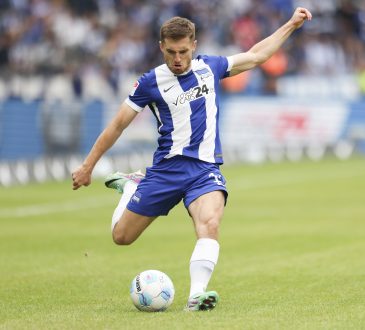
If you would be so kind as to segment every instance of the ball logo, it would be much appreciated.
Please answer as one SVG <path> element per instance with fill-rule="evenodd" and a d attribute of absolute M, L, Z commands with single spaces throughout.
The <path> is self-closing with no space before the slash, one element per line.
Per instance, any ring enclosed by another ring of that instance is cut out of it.
<path fill-rule="evenodd" d="M 140 275 L 137 275 L 136 280 L 136 286 L 137 292 L 141 292 L 140 277 Z"/>

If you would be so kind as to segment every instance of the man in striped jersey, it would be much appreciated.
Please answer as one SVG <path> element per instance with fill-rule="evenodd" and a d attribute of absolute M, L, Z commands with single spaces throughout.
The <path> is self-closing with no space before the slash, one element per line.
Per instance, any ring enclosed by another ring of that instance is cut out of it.
<path fill-rule="evenodd" d="M 115 142 L 139 112 L 148 106 L 156 118 L 159 133 L 158 146 L 153 159 L 153 165 L 146 170 L 146 175 L 139 173 L 125 174 L 117 172 L 106 179 L 106 185 L 119 191 L 123 195 L 112 217 L 112 234 L 114 242 L 121 245 L 129 245 L 159 216 L 168 214 L 171 209 L 182 200 L 193 222 L 197 239 L 190 261 L 191 288 L 186 309 L 192 311 L 213 309 L 218 301 L 218 292 L 206 290 L 219 255 L 218 232 L 228 194 L 225 184 L 225 180 L 219 168 L 223 161 L 218 125 L 219 115 L 218 92 L 220 80 L 250 69 L 264 62 L 274 54 L 289 36 L 307 20 L 311 20 L 311 14 L 306 8 L 297 8 L 290 20 L 268 37 L 254 46 L 246 52 L 227 57 L 215 56 L 193 56 L 197 44 L 194 24 L 186 18 L 175 17 L 164 23 L 160 32 L 160 47 L 166 63 L 141 76 L 130 95 L 121 106 L 117 115 L 101 134 L 83 164 L 72 174 L 74 190 L 90 184 L 92 171 L 99 159 Z"/>

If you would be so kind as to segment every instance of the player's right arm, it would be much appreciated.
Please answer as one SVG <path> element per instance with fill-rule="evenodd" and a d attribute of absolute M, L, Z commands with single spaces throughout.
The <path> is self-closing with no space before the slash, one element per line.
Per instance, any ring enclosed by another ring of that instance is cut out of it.
<path fill-rule="evenodd" d="M 117 114 L 100 135 L 97 139 L 91 150 L 80 167 L 78 167 L 72 174 L 73 186 L 73 190 L 76 190 L 82 186 L 88 186 L 91 182 L 91 178 L 92 172 L 97 162 L 108 149 L 112 147 L 115 142 L 121 135 L 124 130 L 132 121 L 138 113 L 125 102 L 121 106 Z"/>

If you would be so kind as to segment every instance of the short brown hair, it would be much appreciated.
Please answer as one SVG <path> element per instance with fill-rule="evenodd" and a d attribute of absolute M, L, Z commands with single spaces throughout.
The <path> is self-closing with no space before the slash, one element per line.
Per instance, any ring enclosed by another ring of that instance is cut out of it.
<path fill-rule="evenodd" d="M 188 37 L 191 41 L 195 40 L 195 24 L 186 18 L 176 16 L 168 20 L 161 26 L 160 33 L 160 41 L 165 41 L 163 40 L 168 39 L 179 40 Z"/>

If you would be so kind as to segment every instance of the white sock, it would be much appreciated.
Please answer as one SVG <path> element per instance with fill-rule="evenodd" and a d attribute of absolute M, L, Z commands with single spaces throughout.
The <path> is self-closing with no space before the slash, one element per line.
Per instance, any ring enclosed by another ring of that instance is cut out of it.
<path fill-rule="evenodd" d="M 124 186 L 123 193 L 117 206 L 113 214 L 112 219 L 111 226 L 111 230 L 112 232 L 116 224 L 120 219 L 128 203 L 136 190 L 137 186 L 136 182 L 131 181 L 127 181 L 125 185 Z"/>
<path fill-rule="evenodd" d="M 191 284 L 189 296 L 190 297 L 195 294 L 205 292 L 213 272 L 215 266 L 218 260 L 219 252 L 219 244 L 216 240 L 208 238 L 202 238 L 198 239 L 190 260 L 190 272 Z"/>

